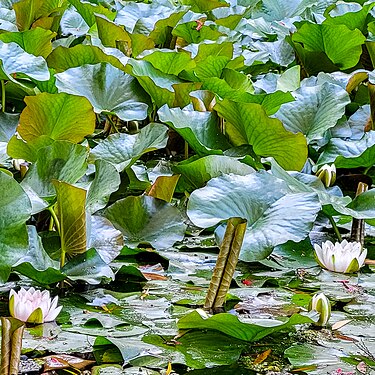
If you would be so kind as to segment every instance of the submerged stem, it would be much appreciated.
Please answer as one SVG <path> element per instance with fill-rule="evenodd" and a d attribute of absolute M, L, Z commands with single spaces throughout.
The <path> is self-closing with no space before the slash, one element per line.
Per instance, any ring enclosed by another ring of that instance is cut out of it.
<path fill-rule="evenodd" d="M 342 242 L 342 237 L 337 226 L 335 221 L 332 216 L 328 215 L 327 215 L 330 222 L 337 237 L 339 242 Z"/>

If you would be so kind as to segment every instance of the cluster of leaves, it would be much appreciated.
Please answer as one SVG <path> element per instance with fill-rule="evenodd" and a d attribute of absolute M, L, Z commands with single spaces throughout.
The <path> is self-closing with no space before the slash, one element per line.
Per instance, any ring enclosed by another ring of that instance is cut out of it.
<path fill-rule="evenodd" d="M 365 168 L 371 174 L 375 146 L 372 59 L 375 59 L 373 5 L 362 1 L 339 3 L 327 0 L 290 1 L 282 4 L 275 0 L 202 1 L 198 0 L 154 1 L 150 4 L 124 1 L 34 0 L 6 0 L 0 9 L 0 70 L 1 90 L 0 141 L 0 279 L 5 282 L 13 270 L 47 285 L 68 278 L 97 283 L 103 277 L 114 279 L 113 271 L 108 265 L 119 253 L 124 241 L 130 248 L 146 242 L 156 249 L 166 249 L 184 238 L 186 227 L 184 213 L 171 203 L 174 195 L 189 193 L 186 213 L 192 224 L 202 228 L 216 227 L 215 233 L 219 244 L 229 217 L 244 217 L 248 224 L 240 259 L 250 261 L 265 259 L 276 246 L 291 240 L 298 242 L 307 237 L 318 214 L 370 220 L 375 218 L 374 189 L 352 200 L 344 196 L 339 188 L 327 189 L 312 172 L 324 163 L 334 163 L 341 169 Z M 187 160 L 164 162 L 150 168 L 142 154 L 171 147 L 171 136 L 177 134 L 185 144 Z M 14 169 L 21 163 L 20 174 Z"/>

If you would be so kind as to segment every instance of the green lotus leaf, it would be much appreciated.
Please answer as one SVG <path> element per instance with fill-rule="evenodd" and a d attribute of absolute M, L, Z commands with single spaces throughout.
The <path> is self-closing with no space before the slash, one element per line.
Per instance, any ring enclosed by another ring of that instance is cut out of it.
<path fill-rule="evenodd" d="M 87 148 L 81 145 L 77 145 L 66 141 L 54 141 L 52 144 L 39 150 L 37 156 L 35 163 L 33 163 L 22 182 L 23 186 L 27 185 L 31 189 L 39 196 L 43 198 L 50 198 L 56 195 L 55 189 L 52 184 L 52 180 L 56 180 L 63 181 L 70 184 L 76 183 L 85 173 L 87 168 L 87 162 L 88 152 Z"/>
<path fill-rule="evenodd" d="M 74 280 L 81 280 L 86 282 L 90 284 L 98 284 L 104 279 L 110 279 L 114 280 L 114 274 L 112 270 L 105 262 L 100 256 L 96 250 L 92 248 L 83 253 L 76 256 L 69 261 L 65 265 L 61 270 L 69 279 Z"/>
<path fill-rule="evenodd" d="M 192 68 L 196 65 L 194 61 L 188 52 L 182 51 L 178 52 L 166 49 L 159 49 L 151 52 L 144 57 L 143 56 L 143 60 L 150 62 L 154 67 L 162 72 L 167 74 L 178 75 L 182 70 Z"/>
<path fill-rule="evenodd" d="M 291 193 L 286 183 L 264 171 L 244 176 L 240 176 L 231 174 L 211 179 L 204 188 L 195 190 L 191 195 L 188 203 L 187 214 L 194 225 L 205 228 L 213 226 L 232 217 L 238 217 L 246 219 L 248 224 L 239 259 L 246 261 L 253 261 L 266 258 L 272 251 L 273 247 L 291 240 L 298 242 L 304 239 L 310 231 L 318 213 L 321 207 L 316 193 Z M 225 228 L 222 224 L 215 232 L 220 242 L 223 237 Z"/>
<path fill-rule="evenodd" d="M 120 42 L 119 41 L 128 43 L 129 48 L 131 45 L 131 35 L 120 26 L 115 23 L 110 21 L 105 17 L 99 14 L 95 15 L 98 31 L 98 35 L 102 43 L 106 47 L 110 47 L 115 48 L 117 47 L 116 42 Z"/>
<path fill-rule="evenodd" d="M 41 93 L 39 95 L 25 98 L 26 107 L 21 114 L 20 119 L 20 123 L 17 129 L 19 136 L 14 136 L 8 146 L 8 151 L 9 155 L 15 158 L 21 158 L 31 161 L 35 161 L 37 156 L 38 150 L 53 143 L 56 140 L 65 140 L 75 143 L 82 142 L 85 136 L 92 134 L 95 128 L 95 116 L 91 104 L 86 98 L 68 95 L 64 93 L 57 94 Z"/>
<path fill-rule="evenodd" d="M 12 266 L 21 258 L 26 255 L 29 243 L 26 222 L 30 218 L 31 210 L 31 204 L 27 195 L 18 182 L 12 177 L 0 170 L 0 262 L 0 282 L 5 283 L 9 276 Z"/>
<path fill-rule="evenodd" d="M 375 152 L 375 131 L 370 131 L 365 133 L 361 139 L 357 140 L 346 140 L 339 138 L 332 138 L 325 148 L 325 149 L 320 155 L 316 165 L 320 166 L 329 163 L 335 163 L 337 168 L 348 168 L 369 167 L 374 164 Z"/>
<path fill-rule="evenodd" d="M 172 85 L 178 84 L 183 82 L 179 78 L 173 75 L 164 73 L 153 67 L 153 66 L 150 62 L 143 60 L 138 60 L 130 59 L 129 64 L 131 67 L 131 74 L 136 77 L 143 88 L 151 97 L 154 103 L 159 107 L 167 104 L 172 107 L 175 99 L 175 93 Z"/>
<path fill-rule="evenodd" d="M 54 18 L 54 14 L 57 13 L 56 17 L 59 18 L 60 12 L 63 13 L 65 5 L 60 2 L 62 1 L 54 0 L 49 1 L 39 0 L 23 0 L 13 3 L 13 9 L 15 10 L 18 29 L 21 31 L 28 30 L 33 26 L 41 26 L 38 22 L 40 23 L 50 17 L 52 22 L 47 23 L 50 28 Z"/>
<path fill-rule="evenodd" d="M 11 74 L 22 73 L 36 80 L 45 81 L 51 77 L 45 59 L 40 56 L 35 56 L 24 51 L 17 43 L 12 42 L 6 43 L 0 40 L 0 57 L 1 63 L 0 78 L 3 79 L 14 80 Z"/>
<path fill-rule="evenodd" d="M 144 120 L 147 116 L 147 96 L 143 93 L 141 88 L 135 78 L 107 63 L 102 63 L 94 65 L 83 65 L 83 66 L 69 69 L 64 72 L 56 74 L 56 85 L 59 91 L 74 95 L 82 96 L 88 99 L 93 106 L 96 113 L 102 113 L 102 112 L 115 114 L 121 119 L 125 121 L 138 120 Z"/>
<path fill-rule="evenodd" d="M 278 65 L 285 66 L 289 66 L 293 61 L 295 57 L 293 51 L 293 49 L 284 39 L 280 39 L 280 40 L 272 42 L 265 42 L 257 41 L 253 43 L 251 50 L 247 49 L 243 52 L 243 56 L 245 59 L 245 65 L 249 66 L 259 64 L 259 62 L 263 63 L 272 62 Z"/>
<path fill-rule="evenodd" d="M 286 129 L 294 133 L 302 132 L 305 135 L 309 143 L 323 138 L 326 131 L 335 126 L 345 113 L 346 105 L 350 103 L 350 99 L 348 93 L 344 89 L 339 86 L 326 82 L 321 85 L 313 86 L 303 86 L 294 93 L 295 101 L 281 105 L 281 107 L 275 116 L 281 121 Z"/>
<path fill-rule="evenodd" d="M 164 125 L 156 123 L 151 123 L 140 130 L 138 134 L 133 135 L 122 133 L 112 134 L 93 148 L 90 154 L 90 161 L 93 162 L 97 160 L 104 160 L 113 164 L 119 172 L 130 166 L 145 153 L 165 147 L 168 139 L 167 134 L 168 128 Z"/>
<path fill-rule="evenodd" d="M 53 180 L 52 182 L 56 190 L 57 199 L 57 203 L 54 209 L 59 222 L 61 247 L 61 253 L 64 254 L 64 262 L 65 260 L 65 254 L 70 257 L 72 257 L 85 252 L 87 244 L 86 233 L 86 214 L 85 207 L 87 190 L 72 185 L 63 181 Z"/>
<path fill-rule="evenodd" d="M 4 3 L 0 9 L 0 30 L 5 31 L 13 32 L 17 32 L 18 30 L 17 26 L 16 25 L 16 18 L 15 13 L 13 9 L 7 9 L 5 4 Z"/>
<path fill-rule="evenodd" d="M 95 176 L 87 188 L 88 192 L 87 193 L 86 208 L 88 212 L 92 214 L 106 206 L 109 200 L 111 194 L 116 191 L 119 187 L 121 181 L 120 176 L 116 168 L 110 163 L 103 159 L 99 159 L 95 161 Z"/>
<path fill-rule="evenodd" d="M 221 97 L 237 102 L 244 103 L 254 103 L 261 104 L 264 109 L 268 115 L 272 115 L 279 109 L 282 104 L 290 102 L 294 100 L 293 96 L 289 93 L 278 91 L 273 93 L 267 94 L 262 94 L 254 95 L 250 93 L 240 89 L 237 87 L 231 87 L 224 79 L 220 79 L 216 77 L 212 77 L 204 80 L 203 89 L 209 90 Z"/>
<path fill-rule="evenodd" d="M 246 175 L 256 172 L 253 168 L 243 163 L 236 158 L 220 155 L 209 155 L 198 159 L 194 158 L 191 162 L 189 159 L 178 164 L 173 167 L 173 171 L 181 175 L 177 187 L 177 191 L 184 191 L 186 190 L 190 192 L 201 187 L 212 178 L 217 177 L 223 174 L 227 174 L 231 173 L 239 175 Z"/>
<path fill-rule="evenodd" d="M 303 62 L 307 61 L 309 57 L 309 53 L 322 54 L 326 56 L 330 62 L 342 70 L 348 69 L 355 66 L 359 61 L 362 51 L 362 46 L 366 38 L 358 29 L 350 30 L 346 25 L 317 24 L 304 23 L 298 31 L 292 35 L 292 40 L 298 54 L 301 58 Z M 325 69 L 325 62 L 323 59 L 320 63 L 318 59 L 314 59 L 311 63 L 316 64 L 314 70 L 332 71 L 332 66 L 328 66 L 328 70 Z M 341 44 L 342 40 L 346 41 L 345 45 Z"/>
<path fill-rule="evenodd" d="M 36 227 L 32 226 L 28 226 L 29 242 L 29 248 L 26 254 L 13 266 L 13 270 L 43 285 L 53 284 L 65 279 L 66 277 L 59 269 L 59 262 L 52 260 L 43 247 L 41 239 L 37 233 Z"/>
<path fill-rule="evenodd" d="M 129 196 L 126 198 L 119 200 L 105 210 L 104 215 L 119 230 L 123 233 L 127 246 L 135 247 L 141 243 L 146 243 L 150 244 L 156 249 L 167 249 L 173 246 L 174 243 L 183 239 L 186 227 L 184 220 L 179 210 L 171 204 L 149 196 Z"/>
<path fill-rule="evenodd" d="M 288 170 L 300 170 L 305 163 L 307 156 L 307 147 L 305 137 L 300 133 L 294 134 L 286 130 L 278 119 L 270 119 L 261 105 L 250 103 L 238 103 L 225 99 L 217 103 L 214 107 L 218 114 L 231 124 L 226 123 L 226 129 L 227 133 L 235 145 L 250 144 L 256 155 L 264 157 L 271 156 L 284 168 Z"/>
<path fill-rule="evenodd" d="M 61 46 L 57 47 L 47 58 L 48 66 L 54 69 L 58 73 L 68 70 L 70 68 L 79 67 L 88 64 L 96 64 L 104 62 L 107 62 L 119 69 L 125 70 L 124 65 L 115 57 L 104 53 L 103 50 L 98 47 L 89 45 L 82 45 L 80 44 L 70 48 Z"/>
<path fill-rule="evenodd" d="M 18 44 L 24 51 L 35 56 L 41 56 L 45 58 L 52 52 L 52 45 L 51 41 L 57 34 L 49 30 L 43 29 L 38 27 L 32 30 L 28 30 L 21 32 L 11 32 L 0 34 L 0 40 L 6 43 L 14 42 Z"/>
<path fill-rule="evenodd" d="M 259 18 L 261 16 L 268 21 L 271 21 L 275 20 L 279 21 L 283 20 L 297 16 L 302 15 L 305 10 L 315 4 L 317 3 L 309 1 L 292 0 L 282 3 L 277 0 L 265 0 L 261 9 L 255 13 Z M 326 6 L 326 4 L 323 5 Z"/>
<path fill-rule="evenodd" d="M 267 161 L 271 163 L 271 171 L 274 176 L 285 181 L 288 185 L 292 192 L 297 193 L 308 192 L 317 194 L 320 202 L 323 207 L 323 211 L 331 216 L 339 214 L 351 216 L 357 219 L 370 219 L 375 216 L 375 204 L 373 199 L 373 195 L 375 191 L 371 190 L 361 194 L 352 201 L 350 197 L 347 196 L 343 197 L 341 191 L 333 190 L 330 192 L 326 190 L 323 184 L 316 176 L 295 172 L 288 173 L 279 166 L 275 161 L 270 158 Z"/>
<path fill-rule="evenodd" d="M 13 114 L 4 112 L 0 112 L 0 142 L 8 142 L 15 133 L 17 126 L 19 122 L 19 114 Z"/>
<path fill-rule="evenodd" d="M 172 33 L 174 36 L 179 37 L 185 40 L 189 44 L 193 43 L 196 44 L 206 40 L 210 40 L 217 41 L 219 37 L 225 35 L 218 30 L 204 25 L 199 27 L 198 21 L 191 21 L 189 22 L 181 23 L 177 25 L 174 29 Z"/>
<path fill-rule="evenodd" d="M 217 330 L 229 336 L 245 341 L 253 342 L 278 331 L 300 324 L 310 324 L 314 321 L 311 318 L 297 314 L 292 315 L 287 321 L 282 321 L 271 319 L 255 319 L 254 323 L 247 323 L 243 322 L 235 315 L 228 313 L 222 313 L 214 315 L 210 317 L 204 317 L 197 311 L 193 311 L 179 320 L 178 325 L 179 329 L 184 330 L 196 329 L 205 330 Z"/>
<path fill-rule="evenodd" d="M 163 351 L 162 356 L 174 363 L 182 363 L 191 368 L 201 370 L 192 370 L 192 375 L 214 375 L 217 371 L 222 375 L 233 375 L 231 374 L 252 375 L 256 374 L 250 370 L 242 371 L 236 366 L 229 366 L 238 362 L 239 358 L 247 343 L 229 336 L 217 331 L 199 330 L 191 330 L 182 336 L 179 340 L 179 345 L 169 346 L 160 336 L 155 334 L 144 336 L 143 341 L 156 347 L 158 351 Z M 216 367 L 207 368 L 207 363 Z"/>
<path fill-rule="evenodd" d="M 273 93 L 279 90 L 283 92 L 289 92 L 297 90 L 300 86 L 300 78 L 301 68 L 298 64 L 288 69 L 281 74 L 271 73 L 266 74 L 255 82 L 254 85 L 257 89 L 261 89 L 263 91 L 267 93 Z"/>
<path fill-rule="evenodd" d="M 60 25 L 63 35 L 67 35 L 80 36 L 84 35 L 88 32 L 90 28 L 81 16 L 74 7 L 69 7 L 64 13 L 61 20 Z"/>
<path fill-rule="evenodd" d="M 141 34 L 148 35 L 154 40 L 155 44 L 164 44 L 167 37 L 170 32 L 189 9 L 186 7 L 176 7 L 166 6 L 163 4 L 154 3 L 148 4 L 143 3 L 127 2 L 118 10 L 115 20 L 116 24 L 124 25 L 126 30 L 130 33 L 135 34 Z"/>
<path fill-rule="evenodd" d="M 229 4 L 225 2 L 214 0 L 208 2 L 204 0 L 182 0 L 181 3 L 185 5 L 189 5 L 194 12 L 198 12 L 198 13 L 203 12 L 212 11 L 211 10 L 222 7 L 229 7 Z"/>
<path fill-rule="evenodd" d="M 95 18 L 95 14 L 100 14 L 105 15 L 108 19 L 113 20 L 116 14 L 107 8 L 100 4 L 95 4 L 88 2 L 83 2 L 79 0 L 68 0 L 70 4 L 74 6 L 78 12 L 82 17 L 88 26 L 93 26 L 96 22 Z"/>
<path fill-rule="evenodd" d="M 218 119 L 214 112 L 204 112 L 194 111 L 187 109 L 182 110 L 179 108 L 170 108 L 166 105 L 159 109 L 158 114 L 161 121 L 168 124 L 170 126 L 182 136 L 189 145 L 198 155 L 217 154 L 223 153 L 220 151 L 229 148 L 229 145 L 223 134 L 219 131 L 218 124 Z"/>
<path fill-rule="evenodd" d="M 119 254 L 124 245 L 123 237 L 121 232 L 114 227 L 109 220 L 104 217 L 100 216 L 92 215 L 87 221 L 87 236 L 88 240 L 87 247 L 90 248 L 94 248 L 106 264 L 108 264 L 114 260 Z"/>
<path fill-rule="evenodd" d="M 367 34 L 367 25 L 369 22 L 369 13 L 375 5 L 374 3 L 361 6 L 362 5 L 352 2 L 350 3 L 337 3 L 327 12 L 325 21 L 322 23 L 330 25 L 346 25 L 350 30 L 359 29 L 363 34 Z"/>

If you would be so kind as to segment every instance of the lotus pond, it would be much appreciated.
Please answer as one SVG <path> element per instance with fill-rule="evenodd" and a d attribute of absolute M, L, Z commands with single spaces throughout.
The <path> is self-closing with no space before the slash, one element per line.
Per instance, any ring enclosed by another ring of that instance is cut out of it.
<path fill-rule="evenodd" d="M 141 2 L 120 0 L 0 0 L 0 308 L 2 319 L 1 375 L 16 374 L 3 358 L 18 357 L 21 373 L 120 374 L 317 374 L 372 374 L 375 370 L 375 189 L 371 186 L 375 173 L 375 1 L 295 0 L 158 0 Z M 59 297 L 60 313 L 53 305 L 47 319 L 37 307 L 30 320 L 12 291 L 33 287 Z M 20 320 L 4 319 L 10 314 L 29 322 L 14 343 L 7 330 L 25 327 Z"/>

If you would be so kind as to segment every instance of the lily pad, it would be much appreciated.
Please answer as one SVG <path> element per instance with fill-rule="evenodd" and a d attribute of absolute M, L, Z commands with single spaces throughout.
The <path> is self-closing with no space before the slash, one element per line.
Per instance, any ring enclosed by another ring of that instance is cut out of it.
<path fill-rule="evenodd" d="M 186 107 L 183 111 L 179 108 L 170 108 L 166 105 L 159 109 L 158 114 L 161 121 L 171 126 L 187 141 L 189 145 L 198 155 L 217 154 L 223 153 L 221 151 L 230 147 L 224 135 L 219 131 L 218 124 L 218 118 L 213 112 L 202 112 L 190 110 Z"/>
<path fill-rule="evenodd" d="M 96 113 L 111 113 L 115 114 L 121 119 L 125 121 L 136 120 L 142 120 L 146 118 L 148 106 L 146 96 L 142 95 L 142 91 L 136 79 L 111 65 L 107 63 L 102 63 L 94 65 L 85 65 L 75 68 L 71 68 L 61 73 L 56 74 L 56 85 L 59 91 L 74 95 L 86 97 L 92 104 Z"/>
<path fill-rule="evenodd" d="M 52 180 L 60 180 L 71 184 L 77 182 L 85 173 L 87 168 L 87 164 L 86 160 L 88 155 L 88 151 L 85 146 L 75 144 L 65 141 L 54 141 L 50 146 L 40 149 L 35 162 L 30 168 L 21 185 L 27 185 L 37 194 L 41 197 L 46 198 L 56 195 L 55 189 L 52 184 Z"/>
<path fill-rule="evenodd" d="M 109 279 L 114 280 L 114 274 L 111 268 L 108 266 L 95 249 L 90 249 L 85 252 L 76 256 L 68 262 L 65 265 L 61 270 L 64 273 L 72 280 L 82 280 L 90 284 L 98 284 L 104 279 Z"/>
<path fill-rule="evenodd" d="M 177 187 L 178 191 L 193 191 L 193 190 L 201 187 L 212 178 L 217 177 L 223 174 L 227 174 L 231 173 L 239 175 L 246 175 L 256 172 L 253 168 L 243 163 L 239 160 L 235 158 L 221 155 L 209 155 L 198 159 L 194 158 L 191 160 L 187 160 L 176 165 L 172 168 L 175 172 L 181 174 Z"/>
<path fill-rule="evenodd" d="M 20 32 L 13 32 L 0 34 L 0 40 L 6 43 L 14 42 L 18 44 L 24 51 L 35 56 L 41 56 L 45 58 L 52 52 L 52 46 L 51 41 L 57 34 L 51 31 L 38 27 L 37 28 Z"/>
<path fill-rule="evenodd" d="M 295 48 L 303 63 L 307 63 L 306 67 L 312 73 L 319 71 L 320 69 L 324 71 L 331 71 L 336 67 L 343 70 L 354 67 L 359 61 L 362 50 L 362 46 L 365 40 L 364 35 L 357 29 L 351 30 L 345 25 L 340 25 L 304 23 L 300 29 L 292 35 L 292 40 Z M 329 70 L 326 70 L 326 62 L 324 58 L 332 65 L 327 65 Z M 346 40 L 345 46 L 342 46 L 341 40 Z"/>
<path fill-rule="evenodd" d="M 164 125 L 156 123 L 149 123 L 146 127 L 142 128 L 138 134 L 132 135 L 123 133 L 119 133 L 111 135 L 94 147 L 90 154 L 90 161 L 93 162 L 97 160 L 104 160 L 114 165 L 119 172 L 130 166 L 145 153 L 166 147 L 167 141 L 167 127 Z"/>
<path fill-rule="evenodd" d="M 22 188 L 12 176 L 0 171 L 0 257 L 1 261 L 0 272 L 0 282 L 6 282 L 9 276 L 11 268 L 19 259 L 26 255 L 28 247 L 28 235 L 26 225 L 26 221 L 29 219 L 31 211 L 31 203 L 27 195 Z"/>
<path fill-rule="evenodd" d="M 111 221 L 115 227 L 123 233 L 127 246 L 131 246 L 135 247 L 141 243 L 148 243 L 157 249 L 166 249 L 172 246 L 175 242 L 183 239 L 186 227 L 182 216 L 177 208 L 168 203 L 149 196 L 130 196 L 126 198 L 118 201 L 105 210 L 105 217 Z"/>
<path fill-rule="evenodd" d="M 272 251 L 274 246 L 284 243 L 290 240 L 297 242 L 304 239 L 308 234 L 310 230 L 318 212 L 321 208 L 318 197 L 315 193 L 308 193 L 290 194 L 290 190 L 284 182 L 262 171 L 245 176 L 227 175 L 211 179 L 204 188 L 195 190 L 191 195 L 188 203 L 187 214 L 192 222 L 199 227 L 208 228 L 232 217 L 240 217 L 246 219 L 248 223 L 240 255 L 240 260 L 251 261 L 265 259 Z M 222 224 L 216 231 L 219 243 L 223 237 L 225 228 Z"/>
<path fill-rule="evenodd" d="M 118 230 L 111 224 L 109 220 L 104 217 L 95 215 L 90 217 L 87 221 L 87 237 L 88 241 L 87 246 L 89 248 L 94 248 L 107 265 L 116 258 L 119 254 L 124 244 L 122 233 Z"/>
<path fill-rule="evenodd" d="M 319 165 L 330 163 L 335 163 L 337 168 L 347 168 L 368 167 L 372 166 L 375 155 L 375 131 L 370 131 L 365 133 L 361 139 L 357 140 L 347 140 L 339 138 L 332 138 L 320 156 L 317 163 Z"/>
<path fill-rule="evenodd" d="M 35 226 L 28 226 L 29 242 L 29 248 L 26 254 L 13 266 L 13 270 L 39 283 L 44 285 L 53 284 L 65 279 L 66 277 L 59 269 L 59 263 L 51 259 L 44 249 L 40 238 L 37 233 Z"/>
<path fill-rule="evenodd" d="M 339 86 L 325 82 L 324 84 L 315 86 L 303 86 L 295 92 L 295 101 L 290 103 L 282 104 L 276 116 L 283 124 L 286 129 L 294 133 L 302 132 L 306 137 L 309 143 L 322 138 L 327 130 L 335 126 L 338 121 L 345 113 L 345 106 L 350 103 L 349 94 Z"/>
<path fill-rule="evenodd" d="M 14 80 L 12 74 L 17 73 L 22 73 L 38 81 L 47 81 L 50 77 L 50 73 L 48 69 L 47 64 L 44 58 L 40 56 L 34 56 L 24 51 L 17 43 L 13 42 L 6 43 L 0 40 L 0 59 L 2 63 L 1 70 L 5 75 L 1 74 L 5 79 Z"/>
<path fill-rule="evenodd" d="M 95 176 L 93 180 L 87 188 L 86 208 L 89 213 L 93 214 L 97 211 L 105 207 L 109 201 L 110 195 L 118 189 L 121 181 L 120 176 L 116 168 L 110 163 L 102 159 L 100 159 L 95 161 Z"/>
<path fill-rule="evenodd" d="M 25 98 L 26 107 L 21 114 L 20 119 L 20 123 L 17 129 L 18 133 L 22 140 L 17 136 L 13 137 L 8 146 L 8 153 L 15 158 L 21 158 L 31 161 L 36 161 L 38 151 L 42 148 L 51 144 L 55 140 L 62 140 L 74 143 L 82 142 L 85 136 L 93 133 L 95 126 L 95 115 L 89 102 L 86 98 L 68 95 L 63 93 L 57 94 L 41 93 L 39 95 Z"/>
<path fill-rule="evenodd" d="M 237 316 L 227 313 L 222 313 L 214 315 L 210 317 L 203 315 L 195 311 L 178 320 L 178 325 L 179 329 L 184 330 L 188 329 L 215 330 L 240 340 L 252 342 L 259 340 L 268 335 L 293 326 L 301 324 L 309 324 L 313 322 L 313 320 L 307 316 L 295 314 L 285 321 L 286 322 L 269 319 L 259 319 L 249 323 L 240 321 Z"/>
<path fill-rule="evenodd" d="M 139 82 L 144 89 L 151 97 L 154 103 L 159 107 L 160 107 L 166 104 L 172 107 L 175 99 L 175 94 L 173 85 L 179 84 L 183 82 L 177 77 L 171 74 L 166 74 L 155 68 L 153 66 L 150 62 L 143 60 L 138 60 L 132 59 L 128 61 L 131 68 L 131 74 L 136 77 Z"/>
<path fill-rule="evenodd" d="M 69 48 L 62 46 L 57 47 L 47 58 L 48 66 L 54 69 L 58 73 L 68 70 L 70 68 L 79 67 L 88 64 L 96 64 L 104 62 L 107 62 L 119 69 L 124 70 L 125 68 L 121 62 L 116 57 L 108 55 L 101 49 L 95 46 L 79 44 Z"/>
<path fill-rule="evenodd" d="M 261 105 L 249 103 L 238 103 L 226 99 L 216 104 L 215 108 L 219 115 L 229 122 L 226 127 L 227 132 L 235 145 L 250 144 L 253 148 L 256 155 L 265 157 L 270 156 L 274 157 L 279 164 L 284 168 L 288 170 L 300 170 L 306 161 L 307 151 L 306 138 L 300 133 L 294 134 L 286 130 L 279 120 L 269 118 Z"/>

